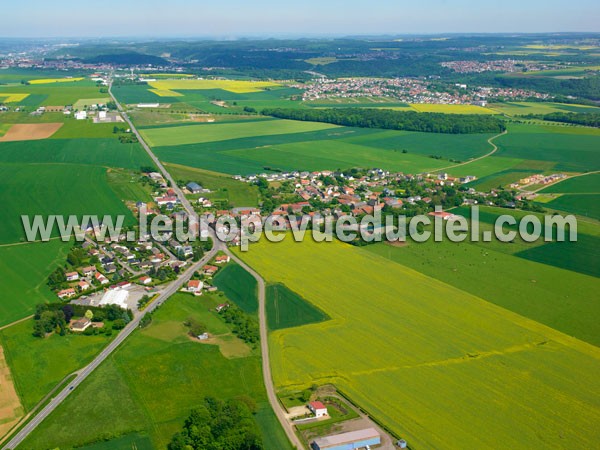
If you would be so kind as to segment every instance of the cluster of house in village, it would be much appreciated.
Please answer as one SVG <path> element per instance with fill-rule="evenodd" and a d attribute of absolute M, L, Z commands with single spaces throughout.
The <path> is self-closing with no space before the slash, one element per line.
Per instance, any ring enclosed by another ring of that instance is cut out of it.
<path fill-rule="evenodd" d="M 475 104 L 479 106 L 486 106 L 486 99 L 498 98 L 515 100 L 533 98 L 546 99 L 552 97 L 548 95 L 529 90 L 508 88 L 495 88 L 448 83 L 444 86 L 438 79 L 434 83 L 430 80 L 423 77 L 417 78 L 410 78 L 406 77 L 389 79 L 377 78 L 348 78 L 334 79 L 322 78 L 304 85 L 295 85 L 305 90 L 301 98 L 305 101 L 313 101 L 339 99 L 381 98 L 392 99 L 400 102 L 418 104 Z"/>
<path fill-rule="evenodd" d="M 190 293 L 196 296 L 202 295 L 203 291 L 213 292 L 217 290 L 217 288 L 209 283 L 209 282 L 218 271 L 220 265 L 227 264 L 230 260 L 230 256 L 223 254 L 214 257 L 213 264 L 208 264 L 203 266 L 200 271 L 195 274 L 200 277 L 189 280 L 186 286 L 181 290 Z"/>
<path fill-rule="evenodd" d="M 563 68 L 568 68 L 568 64 L 562 63 L 534 61 L 529 61 L 509 59 L 499 59 L 486 61 L 468 60 L 448 61 L 439 63 L 441 66 L 452 70 L 458 73 L 469 73 L 494 72 L 515 72 L 532 71 L 551 70 Z"/>
<path fill-rule="evenodd" d="M 546 185 L 554 183 L 567 177 L 567 175 L 561 173 L 559 174 L 553 174 L 549 175 L 537 174 L 528 176 L 521 179 L 518 182 L 512 183 L 508 186 L 511 188 L 517 188 L 525 186 L 534 185 Z"/>

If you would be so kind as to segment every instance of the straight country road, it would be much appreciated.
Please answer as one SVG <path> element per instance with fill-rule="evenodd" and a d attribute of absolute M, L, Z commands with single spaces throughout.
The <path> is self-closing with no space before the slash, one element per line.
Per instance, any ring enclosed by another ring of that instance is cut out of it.
<path fill-rule="evenodd" d="M 286 418 L 282 407 L 278 400 L 274 389 L 270 365 L 268 342 L 268 332 L 266 320 L 265 289 L 265 283 L 261 276 L 248 266 L 230 251 L 225 243 L 218 239 L 214 230 L 208 226 L 207 230 L 213 242 L 213 247 L 202 259 L 192 265 L 176 280 L 169 284 L 150 305 L 128 324 L 106 348 L 88 365 L 76 372 L 77 377 L 57 395 L 51 399 L 49 403 L 13 436 L 3 449 L 14 449 L 47 417 L 55 410 L 57 406 L 99 366 L 138 326 L 144 316 L 153 311 L 178 290 L 186 282 L 190 279 L 194 272 L 214 258 L 219 251 L 226 253 L 256 279 L 258 284 L 259 319 L 263 378 L 269 402 L 288 438 L 294 447 L 298 449 L 303 449 L 304 445 L 295 433 L 292 425 Z M 122 107 L 113 94 L 111 80 L 109 87 L 109 94 L 140 143 L 162 174 L 165 179 L 169 181 L 171 186 L 189 217 L 195 217 L 195 211 L 168 171 L 164 167 L 143 139 Z"/>
<path fill-rule="evenodd" d="M 46 417 L 50 415 L 63 400 L 78 386 L 138 327 L 140 322 L 145 315 L 153 311 L 172 295 L 178 291 L 182 285 L 190 279 L 193 273 L 207 263 L 216 255 L 217 251 L 215 246 L 211 251 L 206 254 L 202 259 L 192 265 L 176 280 L 170 283 L 149 306 L 130 322 L 96 357 L 92 362 L 83 368 L 76 372 L 77 377 L 70 383 L 59 393 L 16 434 L 12 438 L 3 448 L 6 449 L 15 449 Z"/>

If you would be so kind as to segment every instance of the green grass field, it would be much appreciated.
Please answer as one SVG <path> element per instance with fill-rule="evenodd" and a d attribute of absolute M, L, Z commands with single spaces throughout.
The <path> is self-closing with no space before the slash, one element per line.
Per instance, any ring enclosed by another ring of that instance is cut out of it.
<path fill-rule="evenodd" d="M 90 362 L 97 353 L 111 340 L 103 335 L 94 336 L 72 335 L 61 336 L 53 335 L 44 339 L 32 337 L 33 320 L 28 320 L 0 331 L 0 342 L 5 352 L 15 386 L 25 410 L 29 411 L 35 405 L 66 376 Z"/>
<path fill-rule="evenodd" d="M 86 164 L 107 167 L 120 167 L 139 170 L 140 166 L 152 165 L 151 161 L 139 144 L 121 144 L 116 138 L 104 139 L 50 139 L 34 141 L 8 142 L 0 143 L 0 163 L 33 163 L 82 164 Z"/>
<path fill-rule="evenodd" d="M 132 433 L 117 438 L 88 445 L 78 448 L 82 450 L 130 450 L 134 449 L 139 450 L 153 450 L 152 442 L 147 434 L 139 433 Z"/>
<path fill-rule="evenodd" d="M 552 185 L 538 192 L 541 194 L 550 193 L 577 194 L 591 193 L 596 194 L 600 193 L 600 173 L 590 174 L 568 179 Z"/>
<path fill-rule="evenodd" d="M 0 303 L 0 326 L 6 325 L 33 313 L 36 304 L 48 301 L 55 301 L 56 297 L 46 285 L 47 276 L 58 266 L 63 264 L 69 249 L 70 245 L 59 240 L 54 240 L 44 243 L 33 243 L 13 245 L 0 245 L 0 271 L 3 275 L 0 279 L 0 287 L 6 300 Z"/>
<path fill-rule="evenodd" d="M 543 203 L 544 208 L 554 209 L 591 218 L 593 219 L 600 220 L 600 193 L 581 194 L 564 194 L 551 201 Z"/>
<path fill-rule="evenodd" d="M 600 111 L 600 108 L 584 105 L 579 105 L 545 102 L 508 102 L 506 103 L 494 103 L 489 105 L 488 108 L 495 111 L 512 116 L 534 114 L 548 114 L 556 112 L 596 112 Z"/>
<path fill-rule="evenodd" d="M 412 173 L 438 169 L 453 164 L 448 160 L 463 161 L 486 154 L 492 149 L 486 140 L 492 135 L 449 135 L 341 127 L 336 127 L 314 131 L 236 138 L 226 135 L 212 136 L 217 141 L 175 146 L 159 146 L 154 150 L 162 160 L 172 163 L 197 167 L 217 172 L 236 174 L 261 173 L 269 168 L 283 170 L 325 170 L 346 169 L 352 167 L 378 167 Z M 144 130 L 144 132 L 176 132 L 180 130 L 201 130 L 205 127 L 229 127 L 215 129 L 225 131 L 232 127 L 271 127 L 279 122 L 268 120 L 211 125 L 197 125 L 169 126 Z M 432 155 L 445 159 L 433 159 Z"/>
<path fill-rule="evenodd" d="M 36 84 L 28 85 L 4 86 L 0 85 L 0 96 L 4 92 L 15 94 L 30 94 L 27 98 L 22 101 L 16 102 L 17 105 L 36 107 L 40 105 L 45 106 L 59 106 L 72 105 L 82 98 L 98 98 L 102 96 L 99 89 L 93 82 L 84 80 L 76 82 L 64 83 Z M 30 97 L 40 100 L 33 103 L 29 103 Z"/>
<path fill-rule="evenodd" d="M 498 114 L 498 112 L 491 109 L 474 105 L 464 105 L 442 104 L 411 104 L 410 106 L 415 110 L 419 112 L 452 114 Z"/>
<path fill-rule="evenodd" d="M 513 124 L 509 126 L 509 133 L 499 138 L 495 141 L 499 147 L 498 156 L 544 161 L 550 161 L 555 163 L 554 170 L 561 171 L 575 171 L 596 170 L 600 169 L 600 158 L 598 158 L 598 138 L 600 134 L 600 130 L 581 128 L 572 128 Z"/>
<path fill-rule="evenodd" d="M 107 180 L 110 187 L 121 200 L 134 202 L 141 201 L 147 202 L 152 201 L 152 188 L 148 185 L 143 185 L 139 182 L 140 174 L 124 169 L 114 169 L 112 168 L 107 171 Z"/>
<path fill-rule="evenodd" d="M 68 448 L 96 441 L 106 436 L 115 437 L 129 434 L 134 431 L 147 433 L 152 441 L 152 448 L 165 448 L 174 433 L 180 430 L 190 411 L 208 395 L 224 399 L 247 395 L 255 399 L 259 408 L 256 418 L 263 434 L 266 450 L 283 450 L 290 447 L 268 404 L 262 381 L 259 354 L 253 354 L 249 357 L 229 359 L 222 356 L 217 346 L 190 341 L 182 322 L 191 315 L 207 325 L 212 334 L 228 329 L 215 313 L 207 310 L 220 302 L 219 297 L 206 294 L 200 298 L 182 294 L 177 294 L 154 313 L 151 325 L 135 333 L 50 416 L 23 444 L 23 448 Z M 89 399 L 93 399 L 93 408 L 90 408 Z"/>
<path fill-rule="evenodd" d="M 215 286 L 225 293 L 225 295 L 244 311 L 250 314 L 256 314 L 258 309 L 257 283 L 253 276 L 236 263 L 230 263 L 218 271 L 213 281 Z"/>
<path fill-rule="evenodd" d="M 262 241 L 241 256 L 270 282 L 281 282 L 320 308 L 333 319 L 327 322 L 271 332 L 270 340 L 273 375 L 277 387 L 287 390 L 309 386 L 312 382 L 332 382 L 374 417 L 408 440 L 414 448 L 497 448 L 502 445 L 517 448 L 589 448 L 600 436 L 594 423 L 600 419 L 600 405 L 594 399 L 600 383 L 595 374 L 600 368 L 600 352 L 598 348 L 572 338 L 400 264 L 392 264 L 384 257 L 340 243 L 318 244 L 309 239 L 300 244 L 288 239 L 275 245 Z M 572 367 L 577 367 L 578 377 L 572 377 Z"/>
<path fill-rule="evenodd" d="M 266 291 L 266 311 L 269 330 L 275 330 L 294 327 L 314 323 L 320 322 L 330 319 L 327 315 L 281 283 L 268 285 Z"/>
<path fill-rule="evenodd" d="M 291 133 L 298 133 L 335 128 L 335 126 L 327 124 L 286 120 L 267 120 L 259 122 L 251 121 L 247 123 L 238 123 L 234 124 L 224 123 L 189 125 L 178 127 L 146 128 L 140 132 L 150 146 L 174 146 L 183 145 L 258 136 L 279 135 Z"/>
<path fill-rule="evenodd" d="M 258 205 L 258 191 L 257 187 L 234 179 L 229 176 L 205 170 L 173 164 L 165 164 L 169 171 L 177 180 L 192 181 L 196 181 L 202 186 L 211 190 L 212 192 L 208 194 L 204 194 L 205 197 L 215 200 L 226 200 L 235 206 L 249 206 L 253 207 Z"/>
<path fill-rule="evenodd" d="M 74 215 L 92 214 L 105 215 L 103 214 L 122 215 L 126 217 L 125 223 L 134 224 L 134 219 L 131 213 L 112 190 L 107 182 L 106 169 L 99 167 L 69 164 L 65 165 L 55 164 L 0 164 L 0 189 L 6 198 L 0 216 L 4 225 L 0 233 L 0 243 L 10 243 L 26 239 L 20 215 L 28 215 L 32 221 L 34 215 L 41 215 L 45 217 L 51 214 Z M 57 235 L 56 228 L 53 236 Z"/>
<path fill-rule="evenodd" d="M 115 125 L 125 127 L 123 124 L 115 124 L 103 123 L 95 124 L 90 120 L 77 120 L 73 118 L 64 120 L 63 126 L 51 137 L 53 139 L 98 138 L 111 138 L 116 139 L 113 129 Z"/>

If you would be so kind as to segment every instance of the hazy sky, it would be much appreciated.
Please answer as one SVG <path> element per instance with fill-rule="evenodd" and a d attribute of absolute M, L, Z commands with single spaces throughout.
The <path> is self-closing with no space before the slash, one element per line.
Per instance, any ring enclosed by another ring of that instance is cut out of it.
<path fill-rule="evenodd" d="M 600 31 L 600 0 L 420 0 L 415 1 L 395 0 L 300 0 L 286 1 L 264 0 L 217 0 L 203 1 L 181 0 L 24 0 L 18 1 L 0 0 L 0 15 L 3 19 L 0 29 L 0 36 L 14 37 L 121 36 L 209 36 L 225 38 L 249 35 L 295 35 L 354 34 L 479 32 Z"/>

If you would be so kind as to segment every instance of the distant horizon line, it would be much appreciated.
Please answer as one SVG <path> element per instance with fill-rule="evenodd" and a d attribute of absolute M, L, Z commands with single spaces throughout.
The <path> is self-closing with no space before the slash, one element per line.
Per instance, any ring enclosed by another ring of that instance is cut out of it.
<path fill-rule="evenodd" d="M 248 33 L 216 35 L 217 34 L 201 35 L 140 35 L 136 34 L 128 35 L 114 35 L 92 36 L 88 35 L 72 36 L 50 36 L 46 35 L 26 36 L 0 36 L 0 40 L 13 40 L 24 39 L 28 40 L 45 39 L 59 40 L 63 39 L 76 40 L 142 39 L 153 40 L 171 39 L 176 40 L 211 40 L 218 41 L 251 40 L 310 39 L 349 39 L 419 37 L 442 36 L 508 36 L 559 35 L 600 35 L 600 31 L 539 31 L 535 32 L 519 31 L 497 31 L 493 32 L 467 31 L 453 32 L 413 32 L 395 33 L 391 32 L 379 33 L 361 33 L 357 34 L 335 33 L 262 33 L 258 34 Z"/>

